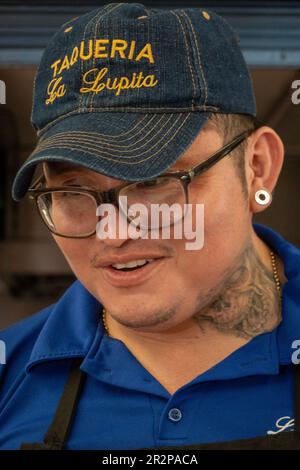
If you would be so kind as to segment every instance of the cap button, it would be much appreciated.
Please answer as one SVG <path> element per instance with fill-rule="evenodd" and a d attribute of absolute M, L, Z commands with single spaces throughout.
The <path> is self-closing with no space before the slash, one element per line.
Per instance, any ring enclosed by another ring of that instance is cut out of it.
<path fill-rule="evenodd" d="M 208 12 L 204 11 L 202 11 L 202 16 L 207 20 L 211 19 L 210 18 L 210 14 L 209 16 Z"/>
<path fill-rule="evenodd" d="M 138 20 L 143 19 L 149 18 L 146 16 L 142 16 L 137 18 Z"/>

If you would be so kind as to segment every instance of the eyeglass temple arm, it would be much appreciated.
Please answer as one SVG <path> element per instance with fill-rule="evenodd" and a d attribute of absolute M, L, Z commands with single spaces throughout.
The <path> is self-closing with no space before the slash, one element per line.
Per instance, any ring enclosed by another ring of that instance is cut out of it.
<path fill-rule="evenodd" d="M 226 156 L 246 138 L 254 129 L 248 129 L 238 136 L 231 142 L 224 147 L 221 151 L 218 151 L 214 154 L 206 161 L 200 164 L 193 168 L 189 172 L 189 178 L 192 179 L 199 174 L 205 171 L 210 168 L 213 164 L 217 162 Z"/>

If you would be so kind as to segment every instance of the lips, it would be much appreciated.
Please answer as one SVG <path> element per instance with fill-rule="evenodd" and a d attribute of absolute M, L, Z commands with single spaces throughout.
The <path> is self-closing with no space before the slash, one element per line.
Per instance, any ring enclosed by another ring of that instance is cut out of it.
<path fill-rule="evenodd" d="M 94 263 L 95 268 L 103 268 L 108 267 L 113 265 L 117 265 L 131 263 L 138 260 L 155 260 L 160 259 L 165 256 L 156 252 L 143 253 L 138 251 L 135 253 L 133 252 L 129 254 L 125 254 L 117 256 L 110 256 L 103 254 L 103 256 L 99 257 L 99 262 Z"/>
<path fill-rule="evenodd" d="M 114 268 L 111 264 L 102 268 L 103 273 L 105 278 L 107 282 L 114 286 L 119 287 L 128 287 L 138 285 L 143 283 L 149 280 L 160 269 L 167 258 L 161 257 L 160 258 L 156 258 L 140 267 L 136 267 L 135 269 L 126 270 L 118 269 Z"/>

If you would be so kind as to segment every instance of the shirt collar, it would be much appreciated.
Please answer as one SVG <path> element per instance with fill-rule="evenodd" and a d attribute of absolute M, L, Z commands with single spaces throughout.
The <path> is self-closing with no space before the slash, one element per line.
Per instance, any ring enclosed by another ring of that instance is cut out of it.
<path fill-rule="evenodd" d="M 45 361 L 87 356 L 88 360 L 95 355 L 104 336 L 104 331 L 101 319 L 102 305 L 84 287 L 77 279 L 53 307 L 37 339 L 26 367 L 27 372 L 35 365 Z M 229 356 L 228 360 L 240 358 L 239 363 L 245 365 L 244 374 L 254 373 L 253 367 L 249 369 L 249 363 L 256 367 L 256 373 L 267 373 L 268 367 L 270 373 L 275 373 L 278 365 L 278 360 L 283 364 L 289 364 L 293 353 L 292 344 L 295 339 L 300 339 L 300 250 L 286 240 L 274 230 L 260 224 L 253 224 L 254 228 L 258 236 L 262 238 L 281 258 L 284 264 L 285 274 L 288 280 L 284 286 L 283 293 L 283 320 L 277 329 L 270 333 L 260 335 L 236 352 Z M 105 347 L 99 349 L 107 353 L 110 369 L 112 365 L 112 354 L 108 354 L 106 342 L 110 341 L 110 346 L 119 349 L 122 345 L 121 341 L 105 338 Z M 119 360 L 115 360 L 115 367 L 119 369 Z M 242 374 L 240 366 L 234 372 Z M 245 362 L 244 352 L 248 354 Z M 277 352 L 273 351 L 276 343 Z"/>
<path fill-rule="evenodd" d="M 35 365 L 46 361 L 76 357 L 84 357 L 88 352 L 95 337 L 101 316 L 101 305 L 85 288 L 78 280 L 70 286 L 59 300 L 53 307 L 35 343 L 26 367 L 27 372 Z"/>

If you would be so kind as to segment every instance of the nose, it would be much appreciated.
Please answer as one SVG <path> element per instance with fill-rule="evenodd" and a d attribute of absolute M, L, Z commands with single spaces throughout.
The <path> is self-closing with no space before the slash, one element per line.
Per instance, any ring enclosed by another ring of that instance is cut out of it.
<path fill-rule="evenodd" d="M 96 239 L 101 242 L 108 246 L 115 247 L 121 247 L 128 240 L 133 238 L 132 235 L 128 229 L 129 227 L 129 223 L 125 214 L 121 211 L 114 205 L 110 203 L 106 204 L 102 204 L 97 214 L 99 217 L 99 221 L 96 228 Z"/>

